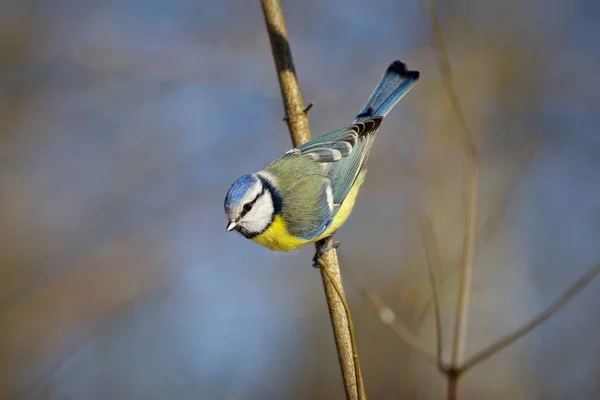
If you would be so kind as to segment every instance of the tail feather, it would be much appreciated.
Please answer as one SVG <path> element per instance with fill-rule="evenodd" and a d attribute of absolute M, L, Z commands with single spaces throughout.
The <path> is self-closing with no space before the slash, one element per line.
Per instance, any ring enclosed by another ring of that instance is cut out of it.
<path fill-rule="evenodd" d="M 394 61 L 387 69 L 377 86 L 364 106 L 353 122 L 355 122 L 379 116 L 385 117 L 388 113 L 396 104 L 412 87 L 417 81 L 420 75 L 418 71 L 409 71 L 406 65 L 400 61 Z"/>

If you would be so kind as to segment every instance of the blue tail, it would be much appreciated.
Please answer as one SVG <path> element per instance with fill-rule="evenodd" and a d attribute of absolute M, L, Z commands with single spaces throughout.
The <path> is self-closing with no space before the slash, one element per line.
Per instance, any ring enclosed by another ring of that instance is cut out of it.
<path fill-rule="evenodd" d="M 354 122 L 378 116 L 385 117 L 388 113 L 396 104 L 412 87 L 417 81 L 420 75 L 418 71 L 409 71 L 404 63 L 400 61 L 394 61 L 387 69 L 377 86 L 364 106 L 356 118 Z"/>

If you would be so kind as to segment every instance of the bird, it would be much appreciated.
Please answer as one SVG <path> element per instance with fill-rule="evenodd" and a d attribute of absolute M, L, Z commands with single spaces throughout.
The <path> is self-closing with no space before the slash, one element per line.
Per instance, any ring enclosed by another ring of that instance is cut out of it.
<path fill-rule="evenodd" d="M 345 222 L 353 209 L 359 190 L 365 179 L 367 162 L 374 139 L 385 117 L 397 103 L 418 81 L 420 72 L 408 70 L 406 64 L 400 61 L 394 61 L 388 67 L 379 82 L 351 125 L 316 137 L 305 143 L 289 150 L 257 172 L 244 175 L 236 179 L 227 192 L 224 202 L 225 213 L 227 220 L 226 231 L 237 231 L 246 238 L 271 250 L 284 252 L 296 250 L 323 239 L 332 239 L 333 235 Z M 330 246 L 337 247 L 338 243 L 331 240 L 321 248 L 321 256 Z M 318 251 L 314 258 L 315 264 L 319 255 Z"/>

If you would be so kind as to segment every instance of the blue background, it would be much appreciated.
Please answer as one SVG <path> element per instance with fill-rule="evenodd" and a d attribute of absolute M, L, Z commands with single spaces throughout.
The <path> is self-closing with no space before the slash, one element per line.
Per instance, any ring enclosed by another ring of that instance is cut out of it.
<path fill-rule="evenodd" d="M 310 264 L 313 248 L 287 254 L 271 252 L 224 230 L 223 197 L 234 178 L 256 170 L 290 147 L 277 80 L 259 3 L 240 0 L 206 1 L 0 0 L 0 399 L 343 399 L 341 378 L 319 274 Z M 595 1 L 441 1 L 438 10 L 460 97 L 482 153 L 477 245 L 467 355 L 523 324 L 558 296 L 567 285 L 600 259 L 600 156 L 599 3 Z M 425 213 L 433 219 L 446 272 L 442 294 L 446 344 L 449 349 L 461 233 L 462 132 L 443 88 L 425 6 L 419 1 L 308 0 L 282 3 L 304 101 L 317 103 L 309 113 L 313 135 L 349 124 L 391 60 L 400 59 L 421 72 L 421 80 L 388 117 L 372 150 L 368 176 L 353 214 L 339 234 L 342 261 L 364 276 L 370 288 L 385 297 L 401 319 L 434 348 L 432 315 L 423 312 L 430 294 L 417 217 Z M 600 397 L 598 320 L 599 282 L 595 283 L 540 329 L 470 372 L 461 382 L 462 399 L 592 399 Z M 367 394 L 374 399 L 440 399 L 446 385 L 438 372 L 385 327 L 347 277 L 345 283 L 353 314 Z"/>

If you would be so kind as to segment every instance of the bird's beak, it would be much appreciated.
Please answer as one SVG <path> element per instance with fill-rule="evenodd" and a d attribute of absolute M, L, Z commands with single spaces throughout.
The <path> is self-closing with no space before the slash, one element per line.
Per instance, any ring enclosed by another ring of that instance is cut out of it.
<path fill-rule="evenodd" d="M 226 231 L 229 232 L 233 230 L 237 226 L 236 222 L 232 221 L 231 221 L 227 224 L 226 229 Z"/>

